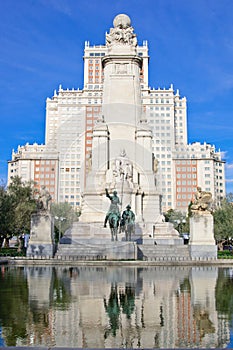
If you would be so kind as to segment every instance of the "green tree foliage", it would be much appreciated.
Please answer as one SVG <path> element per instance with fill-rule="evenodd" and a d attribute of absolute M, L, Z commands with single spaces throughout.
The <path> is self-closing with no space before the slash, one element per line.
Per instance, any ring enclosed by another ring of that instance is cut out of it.
<path fill-rule="evenodd" d="M 74 221 L 78 221 L 78 216 L 79 218 L 80 213 L 79 211 L 75 211 L 72 206 L 68 203 L 66 202 L 62 202 L 64 203 L 53 203 L 51 207 L 51 214 L 52 214 L 54 218 L 55 232 L 55 240 L 58 241 L 60 235 L 60 237 L 62 237 L 67 229 L 71 226 Z"/>
<path fill-rule="evenodd" d="M 215 210 L 213 214 L 214 218 L 214 233 L 216 241 L 220 244 L 221 244 L 221 242 L 227 241 L 233 237 L 233 194 L 231 193 L 227 195 L 227 197 L 222 200 L 221 205 L 218 209 Z"/>
<path fill-rule="evenodd" d="M 11 214 L 12 200 L 10 196 L 8 194 L 3 184 L 0 188 L 0 247 L 2 246 L 3 240 L 7 237 L 11 237 L 12 233 L 11 232 L 11 228 L 12 224 L 11 219 Z"/>
<path fill-rule="evenodd" d="M 36 209 L 36 202 L 33 196 L 33 187 L 32 183 L 27 182 L 27 183 L 22 182 L 20 177 L 17 176 L 13 178 L 11 183 L 7 189 L 1 186 L 0 191 L 0 235 L 8 241 L 12 236 L 19 236 L 23 233 L 30 231 L 31 213 Z"/>
<path fill-rule="evenodd" d="M 189 218 L 182 212 L 177 210 L 171 209 L 170 209 L 164 214 L 165 218 L 166 223 L 167 222 L 171 222 L 174 226 L 174 228 L 180 232 L 180 233 L 189 232 Z"/>

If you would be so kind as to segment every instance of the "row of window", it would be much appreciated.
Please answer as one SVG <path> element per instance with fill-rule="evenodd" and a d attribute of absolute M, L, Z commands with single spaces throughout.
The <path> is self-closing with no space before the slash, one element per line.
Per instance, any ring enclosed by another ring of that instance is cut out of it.
<path fill-rule="evenodd" d="M 150 110 L 160 110 L 165 111 L 165 110 L 169 111 L 172 109 L 169 107 L 164 108 L 166 107 L 150 107 Z"/>
<path fill-rule="evenodd" d="M 74 193 L 78 193 L 76 192 L 81 190 L 80 189 L 72 187 L 62 187 L 64 188 L 60 188 L 60 193 L 63 194 L 63 193 L 67 194 Z"/>
<path fill-rule="evenodd" d="M 36 173 L 35 176 L 36 180 L 38 178 L 42 179 L 45 178 L 49 179 L 49 178 L 53 179 L 51 178 L 55 178 L 55 174 L 50 174 Z"/>
<path fill-rule="evenodd" d="M 177 187 L 176 192 L 183 192 L 187 193 L 188 192 L 192 193 L 196 191 L 196 190 L 195 186 L 194 188 L 190 187 Z"/>
<path fill-rule="evenodd" d="M 196 179 L 197 177 L 197 175 L 195 174 L 189 173 L 191 174 L 182 173 L 184 174 L 177 174 L 176 177 L 179 178 L 185 179 L 186 178 L 191 178 Z"/>
<path fill-rule="evenodd" d="M 73 180 L 74 178 L 77 182 L 78 181 L 80 180 L 80 176 L 78 172 L 78 174 L 76 173 L 75 175 L 77 176 L 72 175 L 74 176 L 69 176 L 71 175 L 66 173 L 64 174 L 60 174 L 60 178 L 61 182 L 63 180 L 70 180 L 71 177 L 72 179 L 71 181 L 75 181 Z"/>
<path fill-rule="evenodd" d="M 98 83 L 102 82 L 102 79 L 96 78 L 95 77 L 95 82 L 93 78 L 89 78 L 89 82 L 93 83 L 96 82 L 94 83 Z"/>
<path fill-rule="evenodd" d="M 158 117 L 163 118 L 168 117 L 166 118 L 170 118 L 166 121 L 170 123 L 171 119 L 171 117 L 170 113 L 165 113 L 167 114 L 163 113 L 159 114 L 157 113 L 153 114 L 155 113 L 150 113 L 149 117 L 152 118 Z M 161 123 L 163 120 L 164 122 L 164 119 L 160 120 L 162 119 L 155 120 L 157 119 L 151 119 L 150 122 Z"/>
<path fill-rule="evenodd" d="M 73 186 L 80 187 L 80 181 L 60 181 L 60 186 L 64 188 L 66 186 Z"/>
<path fill-rule="evenodd" d="M 101 52 L 103 53 L 97 52 L 90 52 L 89 55 L 91 57 L 95 57 L 93 56 L 97 57 L 101 57 L 100 56 L 102 57 L 105 56 L 105 53 Z M 92 62 L 92 60 L 89 60 L 89 62 Z"/>
<path fill-rule="evenodd" d="M 152 129 L 155 130 L 165 130 L 163 131 L 168 130 L 170 130 L 172 128 L 169 126 L 164 127 L 166 126 L 156 126 Z"/>
<path fill-rule="evenodd" d="M 196 172 L 196 167 L 183 167 L 179 168 L 181 167 L 176 167 L 176 171 L 179 172 Z"/>
<path fill-rule="evenodd" d="M 191 201 L 192 197 L 192 194 L 181 194 L 183 195 L 177 194 L 177 197 L 175 198 L 180 199 L 190 199 Z"/>
<path fill-rule="evenodd" d="M 150 103 L 171 103 L 174 101 L 170 100 L 172 101 L 168 100 L 161 99 L 159 100 L 160 99 L 155 99 L 154 101 L 154 99 L 150 99 Z"/>
<path fill-rule="evenodd" d="M 38 165 L 51 165 L 49 164 L 54 165 L 55 165 L 56 161 L 54 160 L 36 160 L 35 163 L 36 165 L 40 164 Z"/>
<path fill-rule="evenodd" d="M 189 202 L 184 201 L 180 202 L 178 200 L 177 205 L 179 207 L 186 207 L 187 209 Z"/>
<path fill-rule="evenodd" d="M 188 181 L 184 180 L 181 180 L 183 181 L 178 180 L 177 183 L 177 185 L 191 185 L 196 186 L 197 185 L 196 181 L 186 180 Z"/>
<path fill-rule="evenodd" d="M 170 138 L 171 136 L 171 134 L 169 133 L 155 133 L 154 136 L 157 137 L 166 137 Z"/>

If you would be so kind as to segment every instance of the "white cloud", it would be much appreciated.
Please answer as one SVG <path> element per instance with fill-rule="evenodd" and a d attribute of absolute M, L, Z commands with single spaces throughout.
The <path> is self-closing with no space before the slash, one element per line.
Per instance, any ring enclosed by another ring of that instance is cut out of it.
<path fill-rule="evenodd" d="M 62 0 L 41 0 L 41 2 L 42 4 L 47 6 L 51 8 L 56 11 L 69 16 L 71 17 L 72 15 L 72 11 L 68 4 L 66 3 Z"/>

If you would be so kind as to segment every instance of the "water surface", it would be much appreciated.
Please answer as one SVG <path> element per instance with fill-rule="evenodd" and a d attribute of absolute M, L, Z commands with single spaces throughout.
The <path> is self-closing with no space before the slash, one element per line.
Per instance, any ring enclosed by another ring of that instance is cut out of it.
<path fill-rule="evenodd" d="M 146 268 L 126 267 L 12 267 L 0 266 L 0 343 L 6 346 L 46 346 L 94 348 L 193 348 L 197 347 L 210 348 L 222 348 L 229 346 L 230 336 L 230 323 L 233 313 L 233 270 L 228 268 L 206 267 L 152 267 Z"/>

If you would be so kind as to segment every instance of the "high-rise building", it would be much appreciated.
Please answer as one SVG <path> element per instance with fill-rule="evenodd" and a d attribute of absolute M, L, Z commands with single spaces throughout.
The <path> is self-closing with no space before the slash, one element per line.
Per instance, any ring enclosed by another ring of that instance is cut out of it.
<path fill-rule="evenodd" d="M 97 120 L 104 114 L 107 107 L 102 104 L 103 94 L 107 101 L 107 94 L 111 87 L 105 85 L 105 75 L 110 73 L 105 58 L 107 51 L 107 45 L 91 46 L 89 42 L 85 42 L 84 57 L 84 84 L 83 89 L 69 89 L 65 90 L 60 86 L 53 96 L 46 101 L 46 120 L 45 145 L 35 147 L 29 145 L 23 146 L 13 153 L 12 159 L 9 163 L 8 178 L 9 183 L 13 175 L 20 175 L 25 180 L 34 180 L 39 187 L 45 184 L 48 190 L 52 189 L 51 184 L 36 172 L 39 159 L 43 162 L 50 161 L 56 161 L 56 170 L 53 174 L 54 188 L 52 194 L 55 201 L 62 202 L 66 201 L 75 207 L 81 206 L 81 196 L 85 187 L 86 177 L 90 169 L 92 153 L 92 138 L 93 128 Z M 221 151 L 216 152 L 215 147 L 205 143 L 188 144 L 187 121 L 187 102 L 185 97 L 180 96 L 179 90 L 175 91 L 172 85 L 167 88 L 150 88 L 148 76 L 149 68 L 149 57 L 147 40 L 141 46 L 136 44 L 136 52 L 140 62 L 139 91 L 143 117 L 147 121 L 151 128 L 153 136 L 153 151 L 155 160 L 156 182 L 157 189 L 162 195 L 162 206 L 164 211 L 173 208 L 185 211 L 198 185 L 205 191 L 211 191 L 216 205 L 225 195 L 225 181 L 224 162 L 221 157 Z M 124 64 L 114 66 L 119 74 L 124 74 Z M 23 172 L 27 167 L 30 171 Z M 37 165 L 31 167 L 32 163 Z M 50 158 L 52 153 L 54 158 Z"/>
<path fill-rule="evenodd" d="M 58 163 L 59 165 L 57 152 L 47 150 L 45 145 L 39 145 L 35 143 L 32 145 L 27 144 L 23 146 L 18 146 L 17 152 L 13 150 L 12 155 L 12 160 L 8 162 L 8 182 L 9 184 L 13 176 L 17 176 L 21 177 L 22 181 L 33 181 L 35 185 L 34 187 L 39 190 L 41 186 L 45 186 L 53 198 L 54 201 L 57 201 L 57 193 Z"/>

